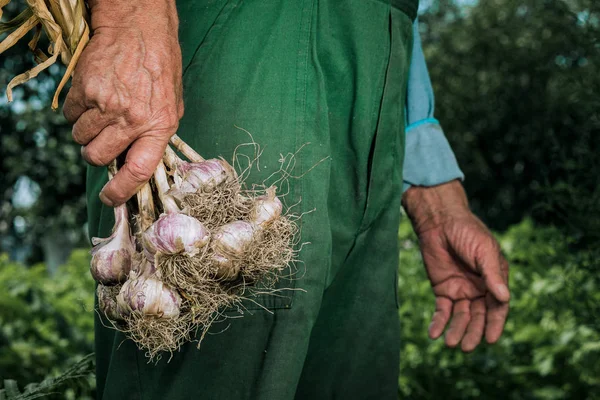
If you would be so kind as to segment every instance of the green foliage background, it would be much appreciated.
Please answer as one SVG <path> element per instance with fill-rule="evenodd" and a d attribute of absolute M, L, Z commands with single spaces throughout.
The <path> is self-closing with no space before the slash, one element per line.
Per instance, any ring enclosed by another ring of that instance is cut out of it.
<path fill-rule="evenodd" d="M 402 332 L 401 372 L 398 396 L 407 399 L 600 399 L 600 175 L 600 3 L 594 0 L 485 0 L 466 2 L 439 0 L 420 18 L 423 42 L 436 95 L 436 111 L 467 178 L 465 184 L 474 211 L 495 231 L 511 264 L 511 312 L 504 336 L 496 346 L 483 346 L 469 355 L 444 348 L 442 341 L 428 340 L 427 329 L 434 305 L 416 241 L 407 220 L 401 225 L 400 284 Z M 69 235 L 80 244 L 85 220 L 83 189 L 84 167 L 62 117 L 45 109 L 60 71 L 55 69 L 15 92 L 19 107 L 0 106 L 0 236 L 17 236 L 22 242 L 36 244 L 48 232 Z M 15 379 L 23 391 L 24 385 L 58 375 L 93 350 L 93 283 L 88 273 L 88 250 L 76 250 L 67 264 L 51 275 L 43 265 L 23 266 L 0 256 L 0 380 Z M 43 200 L 25 210 L 15 208 L 12 202 L 15 181 L 25 175 L 39 184 Z M 93 377 L 89 368 L 78 378 L 62 383 L 55 398 L 89 399 L 93 394 Z M 30 59 L 20 50 L 4 54 L 0 62 L 0 85 L 30 65 Z M 30 228 L 24 233 L 15 232 L 13 220 L 20 215 Z M 31 260 L 42 259 L 37 248 Z"/>
<path fill-rule="evenodd" d="M 66 265 L 61 266 L 54 275 L 49 276 L 44 265 L 40 264 L 28 267 L 9 261 L 6 255 L 0 255 L 0 380 L 12 379 L 23 385 L 30 382 L 40 382 L 46 377 L 59 375 L 80 359 L 93 351 L 93 338 L 94 282 L 89 273 L 89 250 L 75 250 Z M 91 371 L 87 371 L 87 376 L 64 385 L 59 389 L 65 393 L 56 398 L 87 399 L 94 383 Z"/>

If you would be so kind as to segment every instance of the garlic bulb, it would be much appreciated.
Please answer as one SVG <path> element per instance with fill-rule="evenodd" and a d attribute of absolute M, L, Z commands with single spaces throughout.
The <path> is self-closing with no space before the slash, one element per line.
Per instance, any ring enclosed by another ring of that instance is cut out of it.
<path fill-rule="evenodd" d="M 269 224 L 281 215 L 283 206 L 276 194 L 276 186 L 271 186 L 266 190 L 266 194 L 257 198 L 256 198 L 250 217 L 253 222 L 258 225 L 265 226 Z"/>
<path fill-rule="evenodd" d="M 143 234 L 143 242 L 144 250 L 147 255 L 164 254 L 174 254 L 183 253 L 189 256 L 196 255 L 202 247 L 208 243 L 210 236 L 209 232 L 200 221 L 190 216 L 180 213 L 168 213 L 160 216 L 158 220 L 151 225 Z"/>
<path fill-rule="evenodd" d="M 174 196 L 179 197 L 188 193 L 194 193 L 204 190 L 209 190 L 227 181 L 233 181 L 237 179 L 236 173 L 233 167 L 225 161 L 220 159 L 211 159 L 195 163 L 180 162 L 177 166 L 177 171 L 181 178 L 180 182 L 176 178 L 176 187 L 171 192 Z"/>
<path fill-rule="evenodd" d="M 122 320 L 125 315 L 127 315 L 126 311 L 121 309 L 118 304 L 115 296 L 115 292 L 112 287 L 105 286 L 101 284 L 97 286 L 97 290 L 98 304 L 99 308 L 104 314 L 109 319 L 114 321 L 118 320 Z"/>
<path fill-rule="evenodd" d="M 115 226 L 111 235 L 107 238 L 93 238 L 92 242 L 94 246 L 91 251 L 92 257 L 90 267 L 91 274 L 96 281 L 105 285 L 113 285 L 124 281 L 129 273 L 132 263 L 132 258 L 135 252 L 135 247 L 133 238 L 130 233 L 127 210 L 124 204 L 114 209 L 115 217 Z"/>
<path fill-rule="evenodd" d="M 132 312 L 139 312 L 145 315 L 151 315 L 166 318 L 174 318 L 179 315 L 181 303 L 181 298 L 176 291 L 156 278 L 144 274 L 137 278 L 127 280 L 121 289 L 117 297 L 117 303 L 120 308 Z"/>
<path fill-rule="evenodd" d="M 234 280 L 238 277 L 240 270 L 241 266 L 239 262 L 234 262 L 229 259 L 218 254 L 215 254 L 212 256 L 212 260 L 215 267 L 215 274 L 218 279 L 229 281 Z"/>
<path fill-rule="evenodd" d="M 244 221 L 235 221 L 219 228 L 214 234 L 212 244 L 214 250 L 217 255 L 225 259 L 235 258 L 239 258 L 248 244 L 252 241 L 257 230 L 254 224 Z"/>
<path fill-rule="evenodd" d="M 162 278 L 161 272 L 157 270 L 154 263 L 154 255 L 148 253 L 144 248 L 144 253 L 136 253 L 129 275 L 129 279 L 135 279 L 142 275 L 150 276 L 151 275 L 155 275 L 158 279 Z"/>

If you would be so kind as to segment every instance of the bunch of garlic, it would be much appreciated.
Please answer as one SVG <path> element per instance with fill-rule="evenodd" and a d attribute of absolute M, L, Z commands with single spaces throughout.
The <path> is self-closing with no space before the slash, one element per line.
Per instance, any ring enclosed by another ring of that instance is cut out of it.
<path fill-rule="evenodd" d="M 137 206 L 130 204 L 131 216 L 125 204 L 115 208 L 115 225 L 111 237 L 93 240 L 91 271 L 94 278 L 101 284 L 97 291 L 100 308 L 110 320 L 116 321 L 144 347 L 163 349 L 162 344 L 152 341 L 161 336 L 147 330 L 157 329 L 153 322 L 145 325 L 144 321 L 164 321 L 179 337 L 168 342 L 167 350 L 174 350 L 173 343 L 181 343 L 186 331 L 197 325 L 206 330 L 212 320 L 210 316 L 231 304 L 230 300 L 239 295 L 234 290 L 258 283 L 262 272 L 276 274 L 283 266 L 264 262 L 260 268 L 249 269 L 257 254 L 277 254 L 279 247 L 262 248 L 263 238 L 273 238 L 275 221 L 282 221 L 283 204 L 277 196 L 275 187 L 270 187 L 258 194 L 254 190 L 242 191 L 243 185 L 234 168 L 222 159 L 205 160 L 175 135 L 170 143 L 190 161 L 182 160 L 169 145 L 149 184 L 143 186 L 137 194 Z M 290 252 L 290 242 L 281 238 L 282 252 Z M 109 166 L 109 178 L 116 174 L 116 163 Z M 130 222 L 135 221 L 135 236 L 130 227 Z M 147 342 L 138 338 L 153 338 Z M 204 214 L 205 209 L 211 208 L 211 212 Z"/>

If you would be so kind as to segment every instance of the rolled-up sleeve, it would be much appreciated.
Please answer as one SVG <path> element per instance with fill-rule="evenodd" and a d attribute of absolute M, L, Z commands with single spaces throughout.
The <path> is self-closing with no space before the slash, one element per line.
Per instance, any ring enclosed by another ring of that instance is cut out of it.
<path fill-rule="evenodd" d="M 464 179 L 464 174 L 460 169 L 454 154 L 438 120 L 434 116 L 434 95 L 427 67 L 422 49 L 418 25 L 418 19 L 414 24 L 414 42 L 407 89 L 406 110 L 406 133 L 405 156 L 403 168 L 404 172 L 404 191 L 413 185 L 424 186 L 432 186 L 458 179 Z"/>

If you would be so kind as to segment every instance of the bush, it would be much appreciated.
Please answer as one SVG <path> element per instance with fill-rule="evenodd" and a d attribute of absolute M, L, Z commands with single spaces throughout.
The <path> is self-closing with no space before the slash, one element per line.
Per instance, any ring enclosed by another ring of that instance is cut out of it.
<path fill-rule="evenodd" d="M 600 45 L 600 3 L 595 0 L 489 0 L 470 3 L 474 6 L 457 6 L 458 1 L 435 1 L 429 13 L 421 17 L 424 47 L 436 95 L 436 112 L 466 176 L 465 185 L 475 212 L 495 229 L 502 230 L 521 221 L 526 216 L 532 216 L 536 222 L 552 223 L 570 230 L 580 242 L 599 241 L 600 219 L 597 211 L 600 200 L 600 164 L 597 159 L 600 148 Z"/>
<path fill-rule="evenodd" d="M 39 264 L 29 268 L 10 261 L 6 255 L 0 255 L 0 379 L 5 380 L 15 380 L 21 385 L 30 382 L 39 382 L 48 377 L 54 376 L 66 370 L 93 350 L 93 335 L 94 283 L 89 273 L 89 252 L 85 250 L 78 250 L 73 252 L 68 263 L 60 267 L 53 276 L 49 276 L 44 265 Z M 90 392 L 93 382 L 92 376 L 88 374 L 87 379 L 80 381 L 60 398 L 71 395 L 84 400 L 83 392 Z"/>
<path fill-rule="evenodd" d="M 402 246 L 400 258 L 400 284 L 402 332 L 401 373 L 399 380 L 401 398 L 420 399 L 469 399 L 473 398 L 498 399 L 600 399 L 600 325 L 595 318 L 600 304 L 600 287 L 592 271 L 581 267 L 586 254 L 569 252 L 569 240 L 558 229 L 536 226 L 529 220 L 525 220 L 498 237 L 511 265 L 510 285 L 512 293 L 511 310 L 503 337 L 495 346 L 483 345 L 471 354 L 445 348 L 442 340 L 432 342 L 426 335 L 434 305 L 434 300 L 421 260 L 416 239 L 407 221 L 403 222 L 399 234 Z"/>

